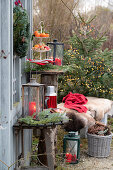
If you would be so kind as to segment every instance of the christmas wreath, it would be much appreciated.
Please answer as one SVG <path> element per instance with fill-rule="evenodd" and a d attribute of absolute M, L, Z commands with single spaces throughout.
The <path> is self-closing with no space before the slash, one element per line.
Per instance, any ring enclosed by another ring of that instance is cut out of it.
<path fill-rule="evenodd" d="M 20 57 L 21 58 L 26 56 L 27 55 L 30 39 L 30 25 L 28 15 L 26 9 L 24 9 L 21 2 L 19 1 L 21 0 L 16 0 L 14 9 L 13 10 L 13 46 L 14 54 Z"/>

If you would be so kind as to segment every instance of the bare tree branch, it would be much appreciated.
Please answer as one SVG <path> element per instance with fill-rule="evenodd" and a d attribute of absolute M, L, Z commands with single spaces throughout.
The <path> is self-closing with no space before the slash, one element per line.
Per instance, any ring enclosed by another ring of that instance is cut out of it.
<path fill-rule="evenodd" d="M 77 19 L 75 15 L 74 15 L 72 11 L 63 0 L 61 0 L 61 1 L 64 5 L 70 12 L 74 18 L 76 22 Z M 77 4 L 79 0 L 78 0 L 76 4 Z M 76 5 L 75 4 L 75 6 L 76 6 Z"/>
<path fill-rule="evenodd" d="M 57 38 L 59 42 L 60 41 L 67 41 L 68 38 L 73 35 L 72 31 L 77 29 L 78 25 L 78 20 L 77 22 L 75 15 L 74 17 L 74 13 L 73 9 L 75 9 L 75 1 L 73 0 L 65 0 L 65 2 L 64 2 L 68 7 L 68 8 L 64 6 L 64 5 L 61 1 L 61 0 L 41 0 L 34 0 L 34 32 L 37 28 L 37 30 L 41 30 L 40 29 L 38 25 L 38 24 L 40 21 L 44 21 L 44 31 L 47 32 L 45 31 L 49 32 L 51 39 L 52 42 L 52 39 Z"/>

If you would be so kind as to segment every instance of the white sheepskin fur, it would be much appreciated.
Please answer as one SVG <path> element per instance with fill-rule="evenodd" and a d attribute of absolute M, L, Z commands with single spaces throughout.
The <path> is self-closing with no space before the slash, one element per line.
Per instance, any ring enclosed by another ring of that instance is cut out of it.
<path fill-rule="evenodd" d="M 71 120 L 65 125 L 65 129 L 68 131 L 76 131 L 81 129 L 87 126 L 89 127 L 95 124 L 95 121 L 99 121 L 103 119 L 104 118 L 104 114 L 105 114 L 110 111 L 113 105 L 113 101 L 107 99 L 101 98 L 91 97 L 87 97 L 88 101 L 84 106 L 86 106 L 88 109 L 87 113 L 80 113 L 75 110 L 66 108 L 64 107 L 64 103 L 57 104 L 59 105 L 56 107 L 62 109 Z"/>
<path fill-rule="evenodd" d="M 108 99 L 101 98 L 91 97 L 87 97 L 88 101 L 86 105 L 85 103 L 85 105 L 88 109 L 90 112 L 94 113 L 94 119 L 99 121 L 103 119 L 104 118 L 104 114 L 105 114 L 111 110 L 113 103 L 113 101 L 112 101 Z"/>

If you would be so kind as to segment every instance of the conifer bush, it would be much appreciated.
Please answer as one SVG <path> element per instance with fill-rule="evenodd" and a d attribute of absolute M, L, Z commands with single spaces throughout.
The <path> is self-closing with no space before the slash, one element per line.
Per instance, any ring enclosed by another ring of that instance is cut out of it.
<path fill-rule="evenodd" d="M 63 75 L 59 77 L 59 85 L 58 98 L 58 102 L 61 102 L 62 98 L 69 92 L 85 94 L 83 95 L 88 96 L 92 96 L 105 98 L 112 99 L 113 101 L 113 50 L 110 50 L 106 49 L 102 52 L 102 47 L 103 43 L 108 39 L 105 36 L 100 34 L 89 22 L 84 20 L 85 19 L 81 17 L 80 29 L 79 29 L 78 33 L 74 34 L 69 40 L 70 49 L 69 50 L 65 52 L 64 60 L 64 64 L 68 67 L 69 67 L 68 71 Z"/>

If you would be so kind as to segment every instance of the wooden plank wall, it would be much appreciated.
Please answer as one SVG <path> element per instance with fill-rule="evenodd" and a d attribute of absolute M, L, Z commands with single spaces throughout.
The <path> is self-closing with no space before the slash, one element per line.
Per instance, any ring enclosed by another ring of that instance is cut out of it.
<path fill-rule="evenodd" d="M 0 85 L 1 91 L 0 95 L 1 111 L 1 122 L 4 129 L 1 129 L 0 138 L 0 159 L 5 162 L 9 165 L 10 163 L 9 159 L 10 155 L 10 150 L 7 148 L 10 148 L 10 126 L 9 122 L 10 118 L 10 61 L 11 57 L 10 56 L 11 54 L 8 55 L 9 51 L 10 52 L 10 15 L 10 1 L 5 0 L 3 1 L 4 0 L 0 1 L 1 11 L 0 19 L 1 23 L 1 30 L 0 28 L 1 36 L 0 34 L 1 40 L 1 48 L 0 52 L 2 49 L 7 56 L 8 54 L 7 59 L 1 58 L 1 78 Z M 5 170 L 7 168 L 0 164 L 0 168 L 1 170 Z"/>
<path fill-rule="evenodd" d="M 28 153 L 32 150 L 30 150 L 32 142 L 32 130 L 24 130 L 24 155 L 29 157 L 28 155 L 30 154 Z M 28 4 L 28 0 L 24 0 L 20 1 L 22 2 L 25 8 L 28 12 L 29 17 L 30 21 L 30 26 L 31 24 L 30 29 L 31 34 L 32 32 L 33 27 L 32 29 L 33 22 L 32 15 L 32 10 L 33 0 L 29 0 L 29 2 Z M 23 58 L 22 61 L 21 65 L 22 67 L 22 84 L 25 83 L 26 83 L 25 74 L 23 68 L 24 70 L 24 66 L 23 63 L 25 62 L 26 58 Z M 31 52 L 32 46 L 32 42 L 30 42 L 29 50 L 27 58 L 32 58 L 32 50 Z M 29 165 L 29 161 L 31 160 L 27 159 L 25 164 L 26 164 L 27 167 Z M 25 142 L 28 141 L 30 142 Z"/>
<path fill-rule="evenodd" d="M 17 119 L 19 114 L 21 114 L 21 99 L 20 102 L 16 103 L 16 105 L 13 105 L 13 12 L 14 0 L 0 0 L 0 159 L 4 162 L 9 166 L 13 163 L 14 163 L 16 159 L 15 150 L 15 136 L 13 130 L 13 125 Z M 23 4 L 28 11 L 29 15 L 30 15 L 31 29 L 32 31 L 32 0 L 22 0 Z M 19 70 L 18 74 L 20 77 L 20 82 L 18 88 L 18 93 L 20 99 L 21 97 L 21 76 L 20 72 L 21 68 L 21 62 L 23 63 L 20 59 L 19 60 L 16 64 Z M 28 140 L 31 140 L 31 135 L 28 131 L 28 135 L 29 139 L 27 139 L 28 145 L 26 149 L 27 150 L 29 149 L 31 145 L 31 141 L 29 143 Z M 0 162 L 0 170 L 7 170 L 8 168 Z M 7 57 L 5 60 L 1 55 L 1 50 L 5 51 L 4 52 Z M 10 170 L 14 170 L 14 166 L 11 167 Z M 24 76 L 23 81 L 25 78 Z M 21 153 L 21 148 L 20 151 Z"/>

